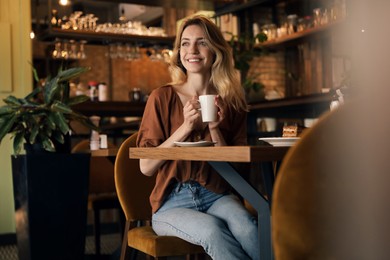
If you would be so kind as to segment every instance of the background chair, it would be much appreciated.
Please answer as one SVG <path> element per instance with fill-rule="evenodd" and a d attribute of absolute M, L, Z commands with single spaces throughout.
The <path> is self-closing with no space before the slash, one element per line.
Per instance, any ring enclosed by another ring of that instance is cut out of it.
<path fill-rule="evenodd" d="M 203 247 L 194 245 L 174 236 L 157 236 L 150 225 L 152 212 L 149 200 L 149 196 L 155 184 L 155 177 L 148 177 L 142 174 L 139 169 L 139 160 L 129 159 L 129 147 L 135 147 L 137 134 L 133 134 L 123 142 L 119 149 L 115 164 L 115 183 L 119 200 L 126 218 L 126 223 L 123 237 L 121 255 L 121 260 L 126 259 L 131 255 L 130 248 L 132 248 L 159 259 L 169 256 L 174 256 L 204 253 Z"/>
<path fill-rule="evenodd" d="M 93 211 L 94 221 L 95 249 L 96 256 L 101 254 L 101 245 L 100 240 L 101 233 L 100 212 L 104 209 L 117 209 L 119 213 L 119 217 L 121 218 L 123 214 L 120 205 L 116 192 L 114 178 L 114 165 L 108 158 L 100 157 L 91 157 L 90 164 L 89 186 L 88 209 Z M 89 140 L 82 140 L 72 148 L 72 153 L 85 152 L 90 152 Z M 108 147 L 114 147 L 114 145 L 109 142 Z"/>

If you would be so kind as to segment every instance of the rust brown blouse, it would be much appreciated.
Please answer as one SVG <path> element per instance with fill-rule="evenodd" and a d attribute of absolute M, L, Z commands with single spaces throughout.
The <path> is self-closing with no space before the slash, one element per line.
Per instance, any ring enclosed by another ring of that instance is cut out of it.
<path fill-rule="evenodd" d="M 157 147 L 176 131 L 184 121 L 183 110 L 183 106 L 179 97 L 171 86 L 167 85 L 153 90 L 148 99 L 144 112 L 138 135 L 137 144 L 138 147 Z M 174 184 L 178 182 L 196 181 L 211 191 L 221 193 L 229 191 L 230 187 L 226 181 L 215 172 L 207 162 L 189 161 L 166 161 L 158 170 L 156 178 L 156 184 L 150 196 L 150 202 L 154 213 L 155 213 L 164 202 L 164 197 L 170 193 Z M 219 128 L 226 141 L 227 145 L 247 145 L 246 118 L 246 111 L 238 112 L 229 106 L 226 112 L 224 121 L 220 123 Z M 193 131 L 191 135 L 184 141 L 193 141 L 206 140 L 211 141 L 211 135 L 207 126 L 201 130 Z"/>

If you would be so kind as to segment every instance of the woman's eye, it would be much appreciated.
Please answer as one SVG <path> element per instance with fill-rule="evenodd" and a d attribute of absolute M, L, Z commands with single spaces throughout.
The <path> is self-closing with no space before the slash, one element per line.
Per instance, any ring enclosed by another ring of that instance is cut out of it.
<path fill-rule="evenodd" d="M 188 46 L 190 44 L 188 42 L 184 42 L 180 45 L 183 46 Z"/>
<path fill-rule="evenodd" d="M 205 42 L 199 42 L 199 45 L 202 46 L 207 46 L 207 43 Z"/>

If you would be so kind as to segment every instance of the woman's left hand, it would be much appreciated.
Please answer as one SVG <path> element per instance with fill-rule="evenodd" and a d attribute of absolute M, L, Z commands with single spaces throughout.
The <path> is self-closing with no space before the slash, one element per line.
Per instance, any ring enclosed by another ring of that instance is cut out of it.
<path fill-rule="evenodd" d="M 209 129 L 211 130 L 218 127 L 219 124 L 224 120 L 225 116 L 225 105 L 220 95 L 217 95 L 215 98 L 215 105 L 217 106 L 218 110 L 217 117 L 217 121 L 213 122 L 209 122 Z"/>

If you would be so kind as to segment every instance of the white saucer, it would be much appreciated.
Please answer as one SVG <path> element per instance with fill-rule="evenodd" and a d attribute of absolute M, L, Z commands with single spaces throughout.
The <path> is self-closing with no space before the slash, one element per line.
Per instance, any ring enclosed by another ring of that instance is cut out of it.
<path fill-rule="evenodd" d="M 295 144 L 295 142 L 299 140 L 301 138 L 297 137 L 290 137 L 292 138 L 286 137 L 272 137 L 270 138 L 259 138 L 259 140 L 264 141 L 272 145 L 273 146 L 291 146 Z"/>
<path fill-rule="evenodd" d="M 184 147 L 199 147 L 208 146 L 212 146 L 217 143 L 216 142 L 206 141 L 200 141 L 196 142 L 175 142 L 173 143 L 177 146 Z"/>

